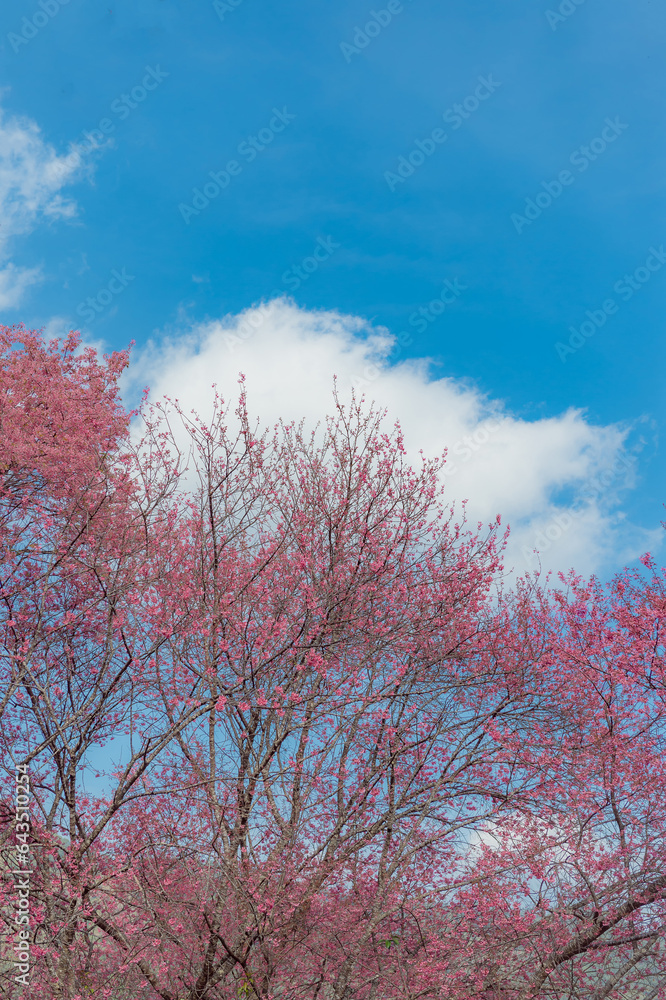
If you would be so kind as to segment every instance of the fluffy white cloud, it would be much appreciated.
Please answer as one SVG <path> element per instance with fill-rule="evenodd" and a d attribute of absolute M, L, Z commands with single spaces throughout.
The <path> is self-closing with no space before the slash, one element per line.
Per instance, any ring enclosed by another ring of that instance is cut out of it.
<path fill-rule="evenodd" d="M 31 232 L 40 221 L 74 217 L 77 204 L 61 195 L 61 189 L 81 173 L 84 163 L 80 152 L 76 149 L 64 156 L 59 156 L 51 145 L 45 142 L 36 123 L 28 118 L 7 116 L 0 107 L 0 217 L 2 221 L 0 228 L 0 308 L 15 308 L 20 302 L 26 289 L 41 279 L 40 268 L 23 268 L 7 261 L 11 238 Z"/>
<path fill-rule="evenodd" d="M 539 548 L 542 569 L 565 570 L 574 565 L 580 573 L 601 572 L 627 561 L 661 542 L 661 530 L 648 533 L 624 521 L 618 502 L 620 489 L 633 485 L 634 463 L 625 453 L 627 430 L 616 426 L 593 426 L 580 411 L 570 410 L 557 417 L 528 421 L 514 416 L 498 401 L 489 399 L 473 387 L 449 377 L 434 377 L 427 358 L 391 363 L 390 353 L 394 340 L 386 329 L 374 328 L 360 318 L 329 311 L 307 311 L 283 298 L 148 344 L 133 360 L 127 375 L 126 391 L 133 393 L 148 383 L 153 401 L 165 395 L 206 416 L 212 402 L 214 382 L 227 402 L 237 399 L 239 372 L 245 374 L 250 415 L 271 428 L 280 418 L 314 424 L 332 410 L 333 375 L 343 398 L 354 388 L 388 409 L 388 419 L 400 421 L 409 453 L 416 459 L 420 449 L 430 458 L 448 449 L 448 463 L 443 478 L 446 495 L 454 502 L 466 499 L 469 522 L 490 523 L 498 513 L 512 528 L 506 563 L 520 574 L 539 565 L 531 550 Z"/>

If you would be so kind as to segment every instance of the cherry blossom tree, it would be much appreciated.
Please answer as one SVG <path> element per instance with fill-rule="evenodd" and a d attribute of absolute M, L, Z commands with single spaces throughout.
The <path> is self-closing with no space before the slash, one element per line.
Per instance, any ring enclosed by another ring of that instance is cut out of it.
<path fill-rule="evenodd" d="M 172 511 L 167 502 L 178 476 L 162 457 L 144 452 L 140 469 L 128 442 L 129 417 L 120 404 L 116 380 L 127 362 L 127 354 L 112 355 L 100 363 L 92 350 L 82 351 L 77 337 L 45 345 L 35 333 L 19 328 L 2 331 L 3 364 L 0 402 L 2 474 L 0 485 L 0 598 L 2 609 L 2 717 L 0 729 L 6 801 L 10 801 L 16 765 L 27 765 L 31 774 L 33 868 L 31 883 L 32 956 L 41 974 L 31 985 L 32 995 L 74 997 L 98 960 L 90 952 L 89 883 L 99 866 L 100 838 L 145 771 L 153 766 L 178 725 L 186 725 L 197 711 L 185 706 L 180 722 L 172 723 L 152 713 L 150 675 L 145 665 L 181 618 L 170 595 L 183 588 L 173 586 L 159 605 L 145 603 L 149 586 L 167 587 L 178 546 L 170 539 Z M 116 770 L 110 798 L 87 794 L 83 777 L 99 769 L 106 744 L 119 734 L 129 741 L 128 760 Z M 6 825 L 8 847 L 12 842 L 11 824 Z M 12 984 L 11 968 L 4 977 Z"/>
<path fill-rule="evenodd" d="M 363 401 L 333 399 L 333 415 L 311 435 L 293 424 L 262 432 L 250 422 L 243 385 L 233 415 L 219 397 L 209 420 L 185 414 L 172 402 L 128 414 L 121 405 L 117 381 L 129 357 L 83 351 L 75 334 L 59 345 L 18 327 L 2 332 L 0 403 L 0 625 L 3 643 L 0 748 L 5 856 L 15 845 L 12 797 L 15 767 L 26 764 L 31 778 L 31 998 L 132 1000 L 419 999 L 666 996 L 665 838 L 663 576 L 647 558 L 643 572 L 625 573 L 607 587 L 570 576 L 554 591 L 526 578 L 510 589 L 502 577 L 499 523 L 473 531 L 457 522 L 442 492 L 445 458 L 410 467 L 400 430 Z M 8 962 L 1 971 L 2 995 L 14 1000 L 23 990 Z M 4 881 L 1 910 L 7 933 L 12 934 L 12 882 Z"/>

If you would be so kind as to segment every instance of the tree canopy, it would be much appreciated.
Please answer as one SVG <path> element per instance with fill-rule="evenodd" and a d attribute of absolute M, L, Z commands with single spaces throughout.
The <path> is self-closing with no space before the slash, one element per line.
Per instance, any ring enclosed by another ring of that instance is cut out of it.
<path fill-rule="evenodd" d="M 242 386 L 233 419 L 221 398 L 208 420 L 183 414 L 174 403 L 127 413 L 117 386 L 128 352 L 98 358 L 72 335 L 61 344 L 18 326 L 0 331 L 0 634 L 2 638 L 0 744 L 3 856 L 6 873 L 29 868 L 28 921 L 18 921 L 16 880 L 3 879 L 1 910 L 6 941 L 0 989 L 11 1000 L 26 992 L 12 954 L 16 940 L 29 956 L 29 995 L 37 1000 L 158 1000 L 313 1000 L 370 1000 L 666 997 L 666 833 L 664 575 L 650 560 L 606 584 L 571 575 L 548 589 L 530 577 L 510 585 L 502 576 L 500 519 L 484 532 L 456 522 L 440 486 L 444 458 L 410 467 L 399 429 L 363 401 L 331 399 L 333 414 L 316 435 L 290 424 L 262 433 L 251 423 Z M 17 774 L 29 779 L 28 820 L 18 820 Z"/>

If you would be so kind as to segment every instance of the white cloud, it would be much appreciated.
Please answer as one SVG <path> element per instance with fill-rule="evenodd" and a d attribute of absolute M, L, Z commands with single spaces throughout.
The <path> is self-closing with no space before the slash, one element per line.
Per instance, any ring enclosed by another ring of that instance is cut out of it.
<path fill-rule="evenodd" d="M 506 563 L 521 573 L 538 565 L 528 552 L 538 544 L 543 569 L 565 570 L 572 566 L 584 574 L 612 569 L 660 543 L 662 531 L 648 533 L 626 522 L 618 505 L 618 490 L 633 484 L 634 467 L 624 459 L 627 431 L 617 426 L 592 426 L 581 411 L 569 410 L 559 416 L 530 421 L 512 415 L 500 401 L 488 399 L 477 388 L 448 377 L 434 377 L 427 358 L 390 364 L 391 334 L 360 319 L 330 311 L 308 311 L 282 299 L 185 331 L 179 336 L 151 342 L 135 356 L 127 374 L 126 390 L 134 393 L 148 383 L 153 401 L 166 395 L 204 416 L 209 412 L 213 382 L 228 403 L 237 400 L 239 372 L 245 373 L 250 416 L 271 428 L 280 418 L 315 423 L 332 410 L 333 374 L 343 398 L 350 395 L 352 386 L 388 410 L 388 420 L 401 422 L 408 451 L 416 460 L 420 449 L 430 458 L 449 448 L 449 462 L 444 477 L 445 494 L 453 501 L 468 499 L 467 513 L 471 524 L 492 522 L 498 513 L 512 528 Z"/>
<path fill-rule="evenodd" d="M 28 118 L 10 116 L 0 109 L 0 308 L 15 308 L 20 302 L 27 288 L 42 279 L 40 267 L 22 268 L 8 261 L 10 242 L 15 237 L 29 233 L 43 220 L 70 219 L 76 214 L 76 202 L 63 196 L 60 190 L 81 174 L 84 163 L 81 153 L 75 148 L 67 156 L 59 156 L 51 145 L 45 142 L 36 123 Z"/>
<path fill-rule="evenodd" d="M 16 308 L 19 304 L 26 289 L 41 280 L 41 270 L 37 268 L 20 268 L 10 262 L 0 269 L 0 308 Z"/>

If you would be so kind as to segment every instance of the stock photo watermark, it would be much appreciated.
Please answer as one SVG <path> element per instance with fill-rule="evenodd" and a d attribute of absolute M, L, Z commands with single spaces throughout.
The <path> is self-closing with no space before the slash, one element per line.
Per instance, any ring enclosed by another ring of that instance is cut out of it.
<path fill-rule="evenodd" d="M 542 191 L 538 192 L 534 198 L 526 198 L 522 213 L 513 213 L 509 218 L 520 235 L 526 226 L 530 226 L 562 195 L 564 188 L 575 183 L 576 177 L 569 169 L 562 169 L 554 180 L 541 182 Z M 569 155 L 569 163 L 577 169 L 579 174 L 585 172 L 629 126 L 623 122 L 617 116 L 613 119 L 607 117 L 600 135 L 594 138 L 586 145 L 581 145 Z"/>
<path fill-rule="evenodd" d="M 442 289 L 438 297 L 434 298 L 426 305 L 422 305 L 411 313 L 408 322 L 419 333 L 425 332 L 429 325 L 434 322 L 443 314 L 447 307 L 452 305 L 468 287 L 457 278 L 451 279 L 442 280 Z M 350 382 L 354 389 L 358 390 L 368 386 L 380 376 L 385 369 L 381 368 L 378 364 L 371 362 L 366 365 L 361 373 L 351 377 Z M 395 365 L 402 355 L 405 349 L 414 343 L 414 338 L 410 332 L 403 330 L 395 336 L 394 343 L 398 346 L 391 351 L 390 360 L 391 365 Z"/>
<path fill-rule="evenodd" d="M 14 934 L 15 942 L 13 948 L 15 955 L 13 961 L 15 970 L 14 981 L 23 986 L 29 986 L 30 958 L 30 877 L 33 873 L 31 866 L 30 853 L 31 840 L 30 803 L 30 779 L 26 764 L 16 766 L 16 774 L 14 830 L 15 846 L 15 866 L 10 873 L 14 879 Z"/>
<path fill-rule="evenodd" d="M 230 13 L 241 5 L 245 0 L 213 0 L 213 8 L 219 17 L 220 21 L 224 21 L 224 17 L 226 13 Z"/>
<path fill-rule="evenodd" d="M 557 10 L 548 9 L 545 13 L 546 20 L 553 31 L 557 29 L 558 25 L 567 21 L 585 2 L 585 0 L 562 0 L 557 9 Z"/>
<path fill-rule="evenodd" d="M 318 237 L 311 254 L 306 256 L 297 264 L 292 265 L 284 271 L 281 277 L 282 287 L 275 288 L 271 293 L 270 300 L 283 297 L 290 291 L 295 291 L 317 271 L 322 263 L 326 262 L 342 245 L 329 236 L 325 237 Z M 251 310 L 234 331 L 225 333 L 223 339 L 228 349 L 232 352 L 253 336 L 263 325 L 270 311 L 270 304 L 262 304 Z"/>
<path fill-rule="evenodd" d="M 298 290 L 303 282 L 307 280 L 342 244 L 333 241 L 331 235 L 325 238 L 319 237 L 311 255 L 303 258 L 298 265 L 293 265 L 282 274 L 281 281 L 292 292 Z M 284 294 L 283 290 L 276 290 L 273 296 Z"/>
<path fill-rule="evenodd" d="M 368 386 L 378 378 L 387 369 L 373 362 L 369 362 L 363 369 L 361 374 L 356 374 L 350 378 L 350 383 L 354 390 L 358 391 Z M 402 355 L 405 348 L 409 347 L 415 342 L 412 334 L 406 331 L 402 331 L 394 337 L 394 343 L 398 345 L 397 350 L 394 348 L 391 352 L 391 365 L 395 365 Z"/>
<path fill-rule="evenodd" d="M 459 458 L 462 463 L 468 463 L 480 449 L 490 442 L 492 435 L 496 434 L 501 428 L 502 424 L 494 420 L 482 424 L 473 432 L 464 436 L 453 445 L 449 452 Z M 461 469 L 454 463 L 449 464 L 447 454 L 447 463 L 444 470 L 445 476 L 456 476 Z"/>
<path fill-rule="evenodd" d="M 76 309 L 77 314 L 86 321 L 91 322 L 108 307 L 116 296 L 122 293 L 130 282 L 135 280 L 135 276 L 128 274 L 124 266 L 120 271 L 116 268 L 111 271 L 111 277 L 107 284 L 98 290 L 94 296 L 89 296 L 78 305 Z"/>
<path fill-rule="evenodd" d="M 447 456 L 444 471 L 445 478 L 456 476 L 461 470 L 461 466 L 471 461 L 481 449 L 491 441 L 493 436 L 502 429 L 502 424 L 495 417 L 483 422 L 473 431 L 462 436 L 451 447 L 447 447 Z M 350 380 L 351 385 L 355 391 L 362 390 L 391 368 L 370 362 L 363 370 L 362 374 L 353 376 Z M 404 348 L 412 345 L 413 337 L 404 330 L 395 337 L 395 342 L 399 345 L 398 350 L 391 353 L 391 367 L 397 362 L 403 352 Z M 452 456 L 456 457 L 460 464 L 453 462 Z"/>
<path fill-rule="evenodd" d="M 588 512 L 591 506 L 612 484 L 623 472 L 625 476 L 635 465 L 635 457 L 622 453 L 608 469 L 588 481 L 580 492 L 574 505 L 554 516 L 545 528 L 535 533 L 532 549 L 523 544 L 521 551 L 526 565 L 531 567 L 538 563 L 540 553 L 549 551 L 577 521 Z"/>
<path fill-rule="evenodd" d="M 57 14 L 63 6 L 69 5 L 70 0 L 39 0 L 38 5 L 39 9 L 34 12 L 31 17 L 24 16 L 21 23 L 20 33 L 12 32 L 8 33 L 7 37 L 15 53 L 19 53 L 20 47 L 29 43 Z"/>
<path fill-rule="evenodd" d="M 423 139 L 415 139 L 413 149 L 405 155 L 398 157 L 396 171 L 386 171 L 383 175 L 392 193 L 410 177 L 434 154 L 436 150 L 448 140 L 450 134 L 441 127 L 436 127 Z M 452 131 L 459 129 L 462 125 L 502 84 L 489 75 L 478 77 L 479 83 L 471 94 L 445 111 L 442 116 L 444 121 L 451 125 Z"/>
<path fill-rule="evenodd" d="M 369 20 L 362 26 L 355 26 L 352 42 L 340 42 L 340 49 L 348 65 L 353 55 L 360 55 L 364 49 L 368 47 L 372 40 L 378 36 L 392 21 L 394 17 L 402 13 L 405 8 L 401 0 L 389 0 L 385 7 L 378 11 L 373 9 L 369 13 Z"/>
<path fill-rule="evenodd" d="M 110 112 L 123 122 L 147 97 L 149 93 L 155 90 L 170 74 L 158 66 L 146 66 L 141 80 L 129 90 L 121 94 L 110 103 Z M 116 130 L 116 125 L 112 119 L 107 116 L 100 119 L 94 128 L 82 131 L 83 141 L 77 140 L 71 144 L 70 151 L 65 157 L 61 158 L 55 168 L 62 173 L 67 172 L 78 165 L 81 156 L 106 145 L 111 135 Z"/>
<path fill-rule="evenodd" d="M 586 310 L 585 314 L 586 318 L 579 327 L 569 326 L 571 333 L 567 343 L 558 341 L 554 346 L 560 360 L 564 363 L 569 355 L 576 353 L 606 322 L 609 317 L 616 314 L 620 307 L 614 298 L 607 298 L 597 310 Z M 651 247 L 644 263 L 636 268 L 632 273 L 626 274 L 613 284 L 613 290 L 623 302 L 627 302 L 651 279 L 652 275 L 660 270 L 666 262 L 666 252 L 662 244 L 658 249 Z"/>
<path fill-rule="evenodd" d="M 424 333 L 430 324 L 436 321 L 444 312 L 448 306 L 452 305 L 463 292 L 468 289 L 468 285 L 462 284 L 457 278 L 452 281 L 445 278 L 440 296 L 432 300 L 425 306 L 421 306 L 410 315 L 408 323 L 415 328 L 418 333 Z"/>
<path fill-rule="evenodd" d="M 209 172 L 208 176 L 212 179 L 206 181 L 202 186 L 193 188 L 192 205 L 180 202 L 178 208 L 185 223 L 189 225 L 192 216 L 197 216 L 224 190 L 229 186 L 233 177 L 239 176 L 243 170 L 243 166 L 237 159 L 230 159 L 222 170 Z M 296 118 L 296 114 L 290 114 L 285 106 L 281 109 L 273 108 L 273 116 L 266 127 L 262 128 L 254 135 L 250 135 L 237 146 L 237 153 L 249 164 L 272 143 L 276 136 L 280 133 Z"/>

